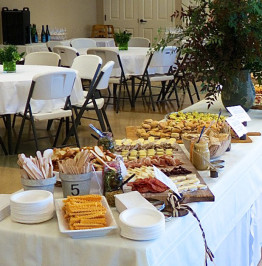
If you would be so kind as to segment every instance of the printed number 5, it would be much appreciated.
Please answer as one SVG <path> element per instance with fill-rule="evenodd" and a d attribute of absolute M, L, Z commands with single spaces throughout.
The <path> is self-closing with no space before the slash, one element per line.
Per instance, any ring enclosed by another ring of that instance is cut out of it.
<path fill-rule="evenodd" d="M 77 189 L 78 184 L 72 184 L 71 187 L 71 193 L 74 197 L 75 196 L 79 195 L 79 191 L 80 192 L 78 188 Z"/>

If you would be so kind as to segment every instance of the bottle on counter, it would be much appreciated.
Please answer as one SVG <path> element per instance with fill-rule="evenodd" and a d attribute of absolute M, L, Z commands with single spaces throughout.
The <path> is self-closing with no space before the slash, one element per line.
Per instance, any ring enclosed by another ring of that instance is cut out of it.
<path fill-rule="evenodd" d="M 46 25 L 46 33 L 45 31 L 46 35 L 46 42 L 50 41 L 51 38 L 48 25 Z"/>
<path fill-rule="evenodd" d="M 38 33 L 36 28 L 35 33 L 35 38 L 34 36 L 35 43 L 38 43 L 39 39 L 38 38 Z"/>
<path fill-rule="evenodd" d="M 46 34 L 44 29 L 44 25 L 42 25 L 41 38 L 41 42 L 44 43 L 46 42 Z"/>
<path fill-rule="evenodd" d="M 192 162 L 196 169 L 199 170 L 207 170 L 209 166 L 210 158 L 210 152 L 208 146 L 208 142 L 198 142 L 194 143 L 192 154 Z"/>
<path fill-rule="evenodd" d="M 31 39 L 32 43 L 35 43 L 35 36 L 36 30 L 36 26 L 34 23 L 31 27 Z"/>

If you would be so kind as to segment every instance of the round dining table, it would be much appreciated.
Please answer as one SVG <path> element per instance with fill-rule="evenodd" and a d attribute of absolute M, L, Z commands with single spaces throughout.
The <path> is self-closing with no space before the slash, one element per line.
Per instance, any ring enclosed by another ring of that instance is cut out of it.
<path fill-rule="evenodd" d="M 132 76 L 142 75 L 144 71 L 149 58 L 150 52 L 150 48 L 146 47 L 128 47 L 128 50 L 119 50 L 118 47 L 111 47 L 108 49 L 118 52 L 126 75 Z M 148 70 L 150 75 L 151 74 L 163 74 L 167 72 L 169 68 L 165 67 L 165 62 L 161 61 L 158 65 L 150 66 Z M 111 75 L 112 76 L 116 77 L 120 77 L 121 73 L 121 72 L 120 68 L 114 68 Z M 88 48 L 77 49 L 80 55 L 85 55 L 88 49 Z M 174 47 L 174 51 L 176 51 L 176 47 Z"/>
<path fill-rule="evenodd" d="M 11 118 L 11 114 L 15 114 L 24 111 L 25 106 L 29 91 L 32 80 L 35 75 L 55 71 L 63 71 L 67 68 L 60 67 L 37 65 L 16 65 L 16 73 L 7 73 L 3 72 L 3 67 L 4 66 L 0 65 L 0 115 L 5 116 L 6 120 L 6 125 L 8 133 L 8 141 L 9 153 L 12 153 L 12 145 Z M 64 106 L 64 99 L 55 99 L 57 100 L 41 101 L 32 101 L 32 111 L 35 113 L 42 112 L 46 112 L 58 109 Z M 76 104 L 81 102 L 84 98 L 82 86 L 80 77 L 77 76 L 71 96 L 71 100 L 72 104 Z"/>

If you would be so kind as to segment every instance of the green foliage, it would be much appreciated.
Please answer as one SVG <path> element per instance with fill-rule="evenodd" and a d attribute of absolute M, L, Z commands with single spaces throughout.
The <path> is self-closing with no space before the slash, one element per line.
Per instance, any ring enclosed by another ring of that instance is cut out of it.
<path fill-rule="evenodd" d="M 116 43 L 118 44 L 127 43 L 130 39 L 132 35 L 133 34 L 126 31 L 122 31 L 124 32 L 119 31 L 118 33 L 114 33 L 114 38 Z"/>
<path fill-rule="evenodd" d="M 177 11 L 172 16 L 179 17 L 186 23 L 181 38 L 186 40 L 182 48 L 182 53 L 187 53 L 191 54 L 190 60 L 187 60 L 184 67 L 188 72 L 193 73 L 197 81 L 201 81 L 203 87 L 207 92 L 206 98 L 211 105 L 216 92 L 219 92 L 217 84 L 222 84 L 230 77 L 243 69 L 247 69 L 254 74 L 260 84 L 262 80 L 262 0 L 196 0 L 197 6 L 193 8 L 189 6 L 187 10 Z"/>
<path fill-rule="evenodd" d="M 0 61 L 1 63 L 6 62 L 15 61 L 15 62 L 20 60 L 23 57 L 24 53 L 19 54 L 17 51 L 17 47 L 13 45 L 10 45 L 6 46 L 2 49 L 0 49 Z"/>

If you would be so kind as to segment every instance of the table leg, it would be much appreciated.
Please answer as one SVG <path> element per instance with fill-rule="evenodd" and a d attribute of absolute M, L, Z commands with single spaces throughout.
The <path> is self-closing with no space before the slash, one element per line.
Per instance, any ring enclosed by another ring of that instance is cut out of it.
<path fill-rule="evenodd" d="M 11 120 L 11 116 L 10 114 L 6 114 L 5 116 L 6 120 L 6 123 L 5 123 L 8 136 L 8 151 L 10 155 L 13 154 L 12 139 L 12 135 Z"/>
<path fill-rule="evenodd" d="M 132 89 L 131 94 L 131 102 L 132 102 L 131 106 L 134 107 L 135 107 L 135 77 L 133 76 L 131 76 L 131 85 Z"/>

